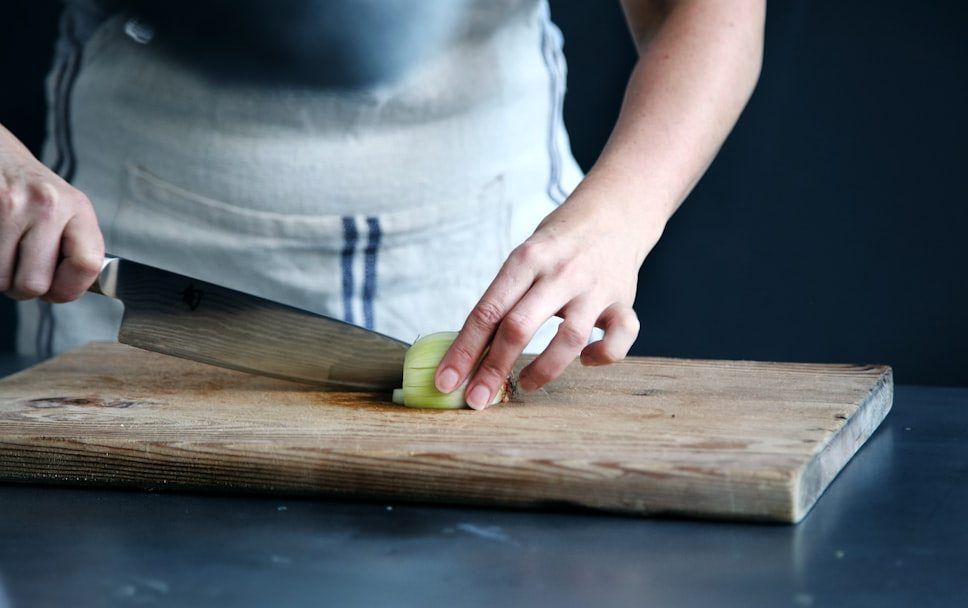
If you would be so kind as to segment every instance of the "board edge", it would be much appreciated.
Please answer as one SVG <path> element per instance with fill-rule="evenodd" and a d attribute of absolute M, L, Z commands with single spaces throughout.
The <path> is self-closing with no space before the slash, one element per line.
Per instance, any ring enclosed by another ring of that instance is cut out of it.
<path fill-rule="evenodd" d="M 877 430 L 892 409 L 894 392 L 893 369 L 889 366 L 883 366 L 883 372 L 859 406 L 840 428 L 830 438 L 803 466 L 797 475 L 793 490 L 794 494 L 791 508 L 789 523 L 797 524 L 808 514 L 836 477 Z M 868 432 L 858 431 L 866 426 L 860 424 L 866 420 L 871 422 Z"/>

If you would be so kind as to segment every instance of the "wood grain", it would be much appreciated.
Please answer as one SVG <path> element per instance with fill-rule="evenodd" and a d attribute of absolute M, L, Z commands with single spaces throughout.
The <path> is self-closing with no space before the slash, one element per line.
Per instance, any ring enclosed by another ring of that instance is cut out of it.
<path fill-rule="evenodd" d="M 546 390 L 482 412 L 417 410 L 392 405 L 387 394 L 337 392 L 225 370 L 120 345 L 92 344 L 0 381 L 0 479 L 9 481 L 123 486 L 158 489 L 253 491 L 404 500 L 526 506 L 572 505 L 619 512 L 799 522 L 830 482 L 886 416 L 892 403 L 893 383 L 890 367 L 768 363 L 636 358 L 603 369 L 574 367 Z"/>

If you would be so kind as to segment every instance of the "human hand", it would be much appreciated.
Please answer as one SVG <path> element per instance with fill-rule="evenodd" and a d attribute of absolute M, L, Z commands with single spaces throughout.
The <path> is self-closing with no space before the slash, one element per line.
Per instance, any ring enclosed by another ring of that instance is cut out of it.
<path fill-rule="evenodd" d="M 40 297 L 49 302 L 64 302 L 76 299 L 94 282 L 100 270 L 104 254 L 104 244 L 93 207 L 87 197 L 40 163 L 12 134 L 0 127 L 0 291 L 17 300 Z"/>
<path fill-rule="evenodd" d="M 637 210 L 635 222 L 629 216 L 630 204 L 603 204 L 603 200 L 623 196 L 610 188 L 595 185 L 586 180 L 565 203 L 549 215 L 525 242 L 514 250 L 465 322 L 460 334 L 443 358 L 434 379 L 438 390 L 451 393 L 473 372 L 475 364 L 487 352 L 467 386 L 467 405 L 483 410 L 504 383 L 518 357 L 543 323 L 556 314 L 564 319 L 547 349 L 519 373 L 518 388 L 530 392 L 555 379 L 579 354 L 582 365 L 604 365 L 623 360 L 638 334 L 639 322 L 633 309 L 639 267 L 660 236 L 666 218 Z M 603 340 L 588 343 L 594 326 L 606 331 Z"/>

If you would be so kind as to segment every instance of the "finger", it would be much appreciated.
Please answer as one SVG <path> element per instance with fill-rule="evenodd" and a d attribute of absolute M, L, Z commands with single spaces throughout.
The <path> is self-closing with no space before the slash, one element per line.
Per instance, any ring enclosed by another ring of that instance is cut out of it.
<path fill-rule="evenodd" d="M 0 292 L 6 292 L 12 287 L 16 266 L 17 256 L 17 252 L 22 235 L 22 227 L 10 219 L 5 218 L 0 223 Z"/>
<path fill-rule="evenodd" d="M 560 290 L 562 286 L 553 284 L 549 281 L 538 281 L 532 288 L 508 313 L 501 322 L 487 353 L 468 385 L 466 402 L 474 409 L 484 409 L 504 383 L 514 363 L 541 326 L 546 321 L 557 311 L 570 296 Z"/>
<path fill-rule="evenodd" d="M 616 303 L 607 308 L 599 318 L 597 325 L 605 331 L 604 338 L 585 347 L 581 354 L 581 364 L 588 366 L 606 365 L 619 361 L 625 357 L 638 335 L 640 326 L 637 316 L 631 307 L 623 304 Z"/>
<path fill-rule="evenodd" d="M 104 256 L 104 246 L 102 237 L 94 214 L 86 212 L 74 216 L 66 225 L 62 236 L 60 254 L 63 258 L 57 266 L 50 288 L 43 298 L 51 302 L 60 303 L 74 300 L 82 295 L 98 276 Z"/>
<path fill-rule="evenodd" d="M 536 390 L 560 375 L 588 344 L 588 341 L 599 311 L 588 302 L 572 302 L 563 312 L 564 320 L 559 326 L 556 334 L 546 349 L 518 375 L 518 387 L 525 391 Z"/>
<path fill-rule="evenodd" d="M 10 297 L 20 300 L 43 296 L 50 288 L 58 256 L 63 225 L 49 221 L 32 225 L 23 235 L 19 243 L 16 267 L 12 287 L 6 292 Z"/>
<path fill-rule="evenodd" d="M 473 371 L 506 314 L 532 286 L 535 276 L 534 269 L 520 263 L 513 256 L 504 264 L 496 277 L 467 318 L 457 338 L 442 359 L 435 376 L 435 385 L 441 392 L 448 393 L 459 387 Z"/>

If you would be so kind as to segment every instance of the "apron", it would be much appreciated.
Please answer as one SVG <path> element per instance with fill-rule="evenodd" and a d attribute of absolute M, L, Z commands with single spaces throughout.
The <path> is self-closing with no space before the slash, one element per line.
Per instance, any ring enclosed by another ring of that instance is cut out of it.
<path fill-rule="evenodd" d="M 331 89 L 224 81 L 189 67 L 153 46 L 150 28 L 125 14 L 112 15 L 83 37 L 67 11 L 54 68 L 48 80 L 49 132 L 44 159 L 90 198 L 95 207 L 109 253 L 350 322 L 410 342 L 425 333 L 459 328 L 508 255 L 583 177 L 571 154 L 561 115 L 565 73 L 560 33 L 550 20 L 545 0 L 480 0 L 466 2 L 453 37 L 394 81 L 353 89 Z M 18 349 L 25 355 L 49 356 L 93 340 L 116 340 L 122 312 L 120 302 L 88 293 L 76 302 L 54 305 L 33 301 L 19 303 Z M 534 353 L 549 343 L 557 323 L 546 323 L 528 349 Z"/>

